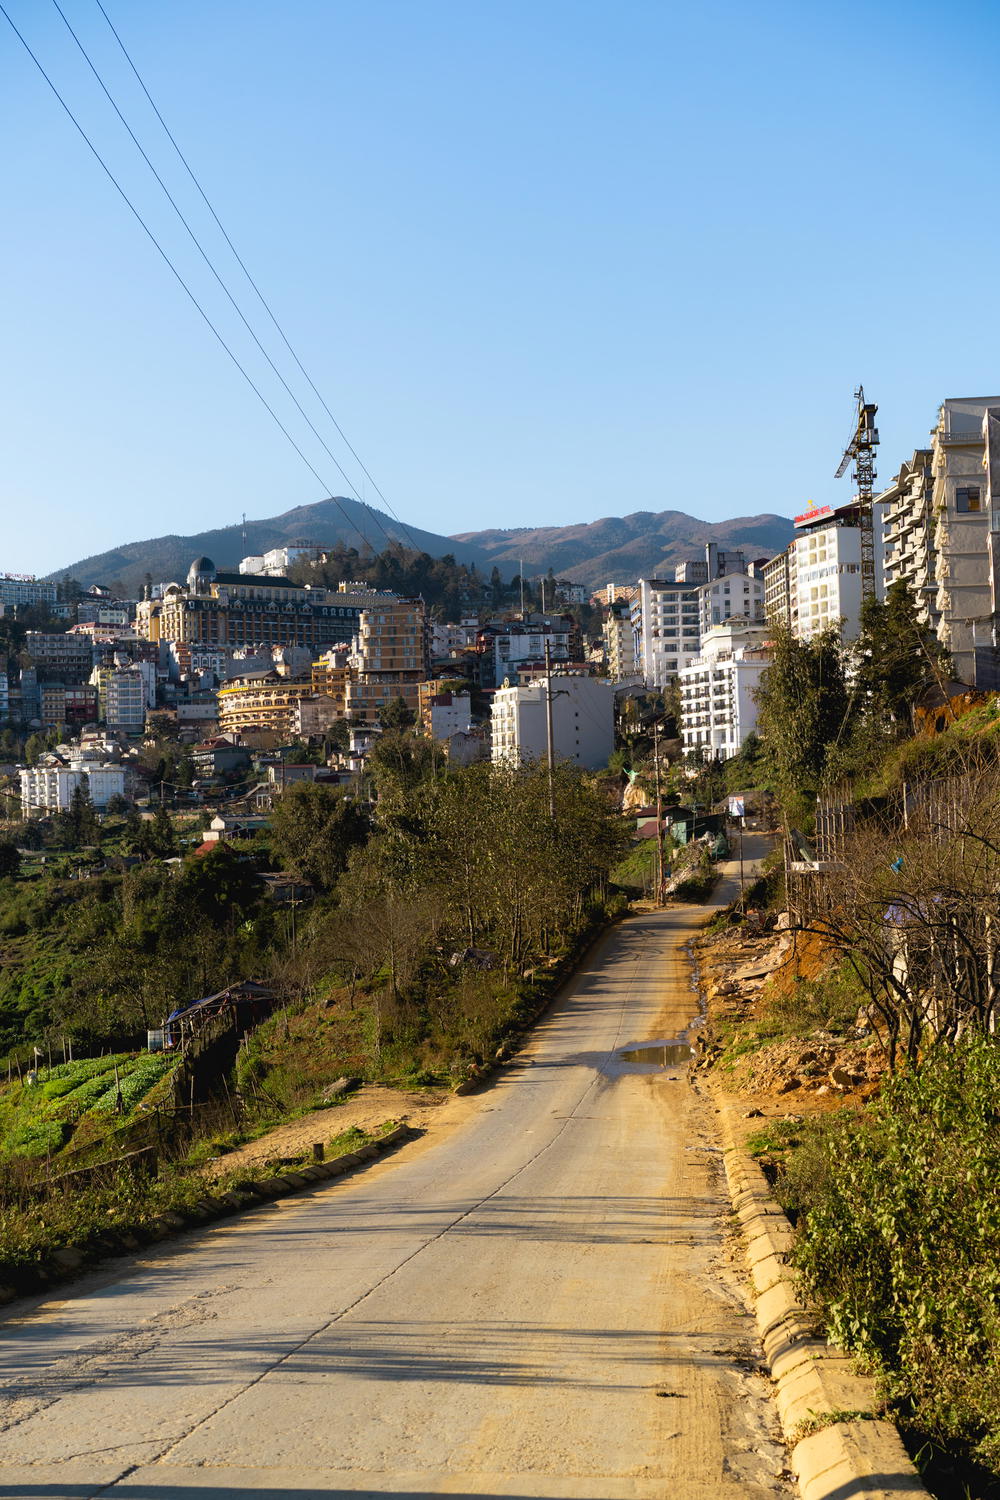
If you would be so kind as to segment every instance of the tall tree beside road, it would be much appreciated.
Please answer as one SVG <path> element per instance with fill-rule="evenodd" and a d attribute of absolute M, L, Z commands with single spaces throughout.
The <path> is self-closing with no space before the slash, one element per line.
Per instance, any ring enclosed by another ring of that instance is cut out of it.
<path fill-rule="evenodd" d="M 785 625 L 774 628 L 771 663 L 763 674 L 757 696 L 759 708 L 758 727 L 784 804 L 791 817 L 807 819 L 816 790 L 822 783 L 829 750 L 847 730 L 849 700 L 838 632 L 830 627 L 808 640 L 797 639 Z"/>

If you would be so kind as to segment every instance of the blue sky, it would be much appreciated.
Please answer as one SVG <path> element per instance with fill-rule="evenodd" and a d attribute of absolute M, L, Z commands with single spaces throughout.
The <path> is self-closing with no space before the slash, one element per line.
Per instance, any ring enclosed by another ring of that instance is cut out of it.
<path fill-rule="evenodd" d="M 1000 312 L 995 289 L 1000 197 L 995 190 L 997 6 L 967 3 L 950 24 L 938 5 L 904 4 L 592 3 L 588 0 L 388 3 L 384 0 L 105 0 L 106 9 L 250 269 L 371 475 L 403 519 L 436 532 L 571 522 L 672 507 L 711 519 L 848 499 L 849 480 L 833 481 L 859 379 L 880 408 L 882 478 L 925 439 L 941 399 L 1000 390 Z M 47 571 L 121 542 L 270 515 L 348 488 L 259 357 L 107 105 L 50 0 L 4 0 L 5 6 L 169 253 L 326 481 L 321 486 L 272 423 L 168 273 L 0 16 L 0 118 L 4 139 L 0 318 L 0 569 Z M 144 100 L 93 0 L 60 0 L 115 96 L 283 370 L 278 346 Z M 377 498 L 305 389 L 300 398 L 365 498 Z"/>

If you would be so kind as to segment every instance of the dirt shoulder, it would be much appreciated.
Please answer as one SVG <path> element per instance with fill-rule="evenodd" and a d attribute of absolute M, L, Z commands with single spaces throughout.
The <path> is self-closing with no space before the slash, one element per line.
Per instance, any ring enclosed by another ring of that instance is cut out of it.
<path fill-rule="evenodd" d="M 420 1131 L 426 1131 L 442 1125 L 462 1102 L 449 1092 L 404 1091 L 376 1084 L 364 1085 L 344 1098 L 343 1102 L 308 1114 L 278 1126 L 261 1136 L 211 1160 L 203 1169 L 203 1176 L 213 1181 L 247 1168 L 298 1157 L 309 1152 L 314 1142 L 325 1145 L 352 1128 L 370 1132 L 389 1121 L 407 1124 Z"/>

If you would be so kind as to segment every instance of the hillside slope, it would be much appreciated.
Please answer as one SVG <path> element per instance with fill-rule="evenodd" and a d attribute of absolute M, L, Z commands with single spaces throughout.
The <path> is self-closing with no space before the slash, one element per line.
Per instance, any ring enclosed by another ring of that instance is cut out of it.
<path fill-rule="evenodd" d="M 642 511 L 623 517 L 608 517 L 576 526 L 501 529 L 461 533 L 453 539 L 460 544 L 472 544 L 505 574 L 518 570 L 522 558 L 526 575 L 552 569 L 557 573 L 595 587 L 607 581 L 628 582 L 639 577 L 659 576 L 676 564 L 700 554 L 706 542 L 715 541 L 722 548 L 743 548 L 748 560 L 782 551 L 794 533 L 790 519 L 769 513 L 712 523 L 673 510 L 657 513 Z"/>
<path fill-rule="evenodd" d="M 148 572 L 156 582 L 183 581 L 192 560 L 201 555 L 208 555 L 220 570 L 235 569 L 243 555 L 256 554 L 303 539 L 328 548 L 341 541 L 362 551 L 368 541 L 377 553 L 389 544 L 386 536 L 439 557 L 452 552 L 460 562 L 483 564 L 483 557 L 474 545 L 457 543 L 451 538 L 399 523 L 386 514 L 347 498 L 339 497 L 299 506 L 274 517 L 247 521 L 245 545 L 240 523 L 187 536 L 167 535 L 123 545 L 67 565 L 49 576 L 56 579 L 68 573 L 86 587 L 96 583 L 121 582 L 129 596 L 136 597 Z"/>
<path fill-rule="evenodd" d="M 536 576 L 550 569 L 593 587 L 610 580 L 628 582 L 642 576 L 658 576 L 684 560 L 699 556 L 706 542 L 715 541 L 724 548 L 743 548 L 748 559 L 773 554 L 785 547 L 794 530 L 788 519 L 771 513 L 710 523 L 679 511 L 639 512 L 578 525 L 472 531 L 450 537 L 403 525 L 383 513 L 344 497 L 295 507 L 277 516 L 247 522 L 245 545 L 242 525 L 233 525 L 186 536 L 170 535 L 129 543 L 59 568 L 51 577 L 73 576 L 83 585 L 120 582 L 131 597 L 139 594 L 148 572 L 155 582 L 182 581 L 194 557 L 207 554 L 220 569 L 234 569 L 243 555 L 260 553 L 302 539 L 330 548 L 340 541 L 364 551 L 367 539 L 376 551 L 384 550 L 389 537 L 438 557 L 452 552 L 457 560 L 489 572 L 495 563 L 506 581 L 520 570 L 522 559 L 526 576 Z"/>

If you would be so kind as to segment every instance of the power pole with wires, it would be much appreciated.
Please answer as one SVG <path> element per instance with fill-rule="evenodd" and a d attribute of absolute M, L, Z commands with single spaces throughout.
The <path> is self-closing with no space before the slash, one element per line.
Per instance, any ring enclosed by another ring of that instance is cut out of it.
<path fill-rule="evenodd" d="M 664 870 L 662 828 L 662 804 L 659 753 L 659 736 L 660 726 L 658 722 L 654 724 L 654 767 L 656 810 L 656 877 L 655 900 L 657 904 L 663 904 Z"/>
<path fill-rule="evenodd" d="M 551 642 L 547 638 L 544 644 L 545 668 L 545 677 L 546 733 L 548 777 L 549 815 L 554 823 L 556 817 L 554 773 L 554 737 L 552 704 L 553 698 L 551 676 Z"/>

